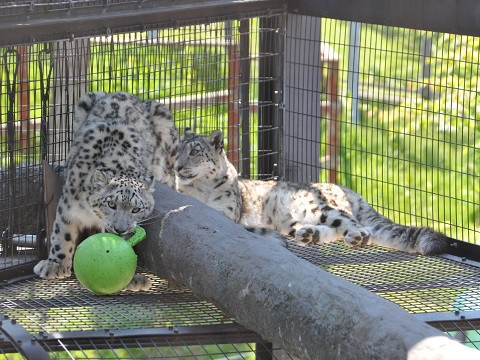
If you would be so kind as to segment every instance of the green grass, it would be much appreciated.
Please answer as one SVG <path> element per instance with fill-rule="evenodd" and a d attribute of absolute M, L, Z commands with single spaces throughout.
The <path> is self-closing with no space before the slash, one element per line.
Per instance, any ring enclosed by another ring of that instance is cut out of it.
<path fill-rule="evenodd" d="M 361 87 L 373 89 L 370 99 L 359 103 L 359 119 L 357 124 L 352 123 L 352 103 L 347 81 L 349 24 L 344 21 L 325 19 L 322 30 L 323 39 L 336 49 L 339 55 L 340 80 L 344 105 L 344 111 L 340 119 L 341 135 L 341 151 L 340 182 L 360 192 L 384 214 L 401 223 L 432 226 L 452 237 L 472 242 L 478 241 L 480 232 L 480 114 L 478 87 L 480 38 L 428 33 L 416 30 L 390 28 L 363 24 L 360 38 L 359 79 Z M 431 67 L 430 77 L 423 78 L 419 52 L 422 36 L 432 37 L 432 57 L 427 60 Z M 419 95 L 423 86 L 429 86 L 437 94 L 432 100 L 425 100 Z M 401 101 L 397 106 L 387 105 L 381 96 L 400 95 Z M 327 143 L 329 139 L 324 135 L 322 142 Z M 321 174 L 323 181 L 326 174 Z"/>

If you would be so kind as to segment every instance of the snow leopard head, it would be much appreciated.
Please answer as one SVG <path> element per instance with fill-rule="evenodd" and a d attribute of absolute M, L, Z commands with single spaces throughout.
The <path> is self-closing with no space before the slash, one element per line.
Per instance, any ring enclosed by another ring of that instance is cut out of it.
<path fill-rule="evenodd" d="M 211 179 L 224 170 L 226 166 L 225 154 L 223 148 L 223 133 L 219 130 L 215 130 L 208 136 L 201 136 L 196 134 L 187 128 L 180 139 L 179 154 L 177 159 L 175 169 L 179 183 L 187 184 L 199 179 Z"/>
<path fill-rule="evenodd" d="M 92 208 L 103 224 L 106 231 L 119 234 L 125 234 L 133 231 L 138 222 L 144 219 L 152 212 L 154 205 L 154 201 L 151 188 L 154 180 L 153 176 L 141 180 L 132 177 L 122 176 L 118 177 L 107 172 L 96 170 L 93 177 L 94 191 L 91 200 Z"/>

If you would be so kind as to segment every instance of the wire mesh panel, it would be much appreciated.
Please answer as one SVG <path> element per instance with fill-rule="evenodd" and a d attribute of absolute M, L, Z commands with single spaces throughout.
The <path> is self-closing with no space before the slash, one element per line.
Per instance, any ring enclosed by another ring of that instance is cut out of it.
<path fill-rule="evenodd" d="M 140 294 L 128 291 L 112 296 L 99 296 L 88 291 L 74 278 L 48 282 L 48 287 L 42 279 L 27 279 L 0 287 L 0 359 L 3 352 L 8 357 L 18 351 L 28 356 L 35 353 L 24 348 L 23 343 L 36 344 L 37 350 L 55 359 L 164 359 L 183 358 L 188 359 L 211 358 L 276 359 L 274 352 L 278 350 L 267 343 L 258 335 L 240 326 L 210 303 L 195 296 L 187 289 L 169 287 L 168 282 L 145 272 L 152 281 L 152 289 Z M 31 358 L 37 359 L 41 358 L 39 353 Z M 283 354 L 283 359 L 291 359 L 288 355 Z M 10 343 L 9 338 L 14 340 L 14 344 Z"/>
<path fill-rule="evenodd" d="M 107 32 L 100 36 L 78 38 L 39 44 L 14 46 L 0 49 L 0 155 L 0 193 L 1 269 L 27 263 L 38 257 L 44 237 L 41 161 L 46 160 L 60 172 L 70 145 L 74 103 L 85 91 L 127 91 L 143 99 L 154 98 L 164 103 L 172 112 L 181 133 L 186 126 L 204 135 L 219 128 L 224 131 L 229 159 L 245 176 L 268 178 L 274 175 L 278 154 L 277 102 L 281 85 L 281 50 L 277 44 L 281 41 L 282 12 L 270 10 L 263 12 L 198 21 L 189 21 L 159 24 L 150 31 L 119 33 Z"/>
<path fill-rule="evenodd" d="M 0 271 L 36 261 L 44 250 L 42 159 L 61 172 L 71 141 L 73 110 L 76 99 L 87 91 L 128 91 L 143 99 L 154 98 L 164 103 L 172 112 L 180 133 L 186 126 L 203 135 L 220 128 L 225 134 L 227 155 L 243 176 L 259 179 L 279 177 L 299 182 L 328 181 L 345 185 L 359 192 L 378 210 L 398 223 L 430 226 L 454 238 L 476 243 L 480 230 L 480 109 L 478 105 L 479 38 L 284 13 L 283 9 L 188 20 L 88 31 L 82 28 L 81 37 L 56 34 L 44 41 L 0 48 Z M 168 289 L 166 283 L 156 279 L 153 290 L 140 298 L 128 293 L 106 299 L 91 295 L 73 279 L 49 282 L 48 289 L 40 280 L 29 280 L 1 288 L 0 313 L 14 318 L 52 358 L 233 358 L 272 357 L 272 348 L 254 346 L 262 341 L 253 334 L 180 334 L 185 328 L 235 325 L 220 310 L 185 291 Z M 338 244 L 303 249 L 292 245 L 290 249 L 307 260 L 372 291 L 418 315 L 479 312 L 480 287 L 478 266 L 450 259 L 420 257 L 372 247 L 352 250 Z M 153 1 L 120 0 L 116 1 L 18 1 L 16 7 L 0 7 L 1 19 L 29 14 L 34 18 L 96 9 L 107 14 L 109 6 L 146 6 Z M 449 321 L 438 320 L 428 322 L 466 343 L 478 347 L 478 320 L 472 318 Z M 18 349 L 0 327 L 0 352 L 11 353 Z"/>
<path fill-rule="evenodd" d="M 433 227 L 451 237 L 472 242 L 478 241 L 480 229 L 479 209 L 480 205 L 480 146 L 478 94 L 479 50 L 480 38 L 400 28 L 288 14 L 285 53 L 285 112 L 284 116 L 285 148 L 285 178 L 296 181 L 329 181 L 348 186 L 361 194 L 383 214 L 400 223 Z"/>
<path fill-rule="evenodd" d="M 165 338 L 148 337 L 131 339 L 125 338 L 106 340 L 90 339 L 82 341 L 74 340 L 43 341 L 42 344 L 47 350 L 51 359 L 170 359 L 259 359 L 264 358 L 279 359 L 275 354 L 276 349 L 259 342 L 261 338 L 253 334 L 246 333 L 230 336 L 228 334 L 222 335 L 190 336 L 181 336 Z M 287 360 L 292 358 L 289 356 L 281 359 Z"/>
<path fill-rule="evenodd" d="M 409 254 L 376 246 L 361 248 L 352 248 L 340 243 L 325 244 L 306 247 L 298 246 L 292 240 L 288 246 L 291 251 L 306 260 L 321 267 L 331 273 L 361 286 L 398 305 L 412 314 L 445 332 L 469 346 L 479 349 L 478 329 L 480 314 L 480 267 L 478 262 L 470 262 L 447 255 L 431 257 Z"/>
<path fill-rule="evenodd" d="M 340 243 L 326 244 L 309 248 L 297 246 L 292 243 L 289 248 L 294 253 L 334 274 L 359 285 L 397 304 L 412 313 L 451 312 L 459 311 L 463 312 L 480 311 L 480 269 L 477 264 L 471 264 L 441 257 L 432 257 L 413 255 L 376 246 L 370 246 L 365 248 L 353 249 Z"/>
<path fill-rule="evenodd" d="M 448 334 L 453 338 L 463 343 L 472 348 L 480 349 L 480 332 L 478 329 L 480 328 L 480 324 L 478 320 L 462 320 L 460 321 L 444 321 L 430 322 L 429 324 L 442 331 Z"/>

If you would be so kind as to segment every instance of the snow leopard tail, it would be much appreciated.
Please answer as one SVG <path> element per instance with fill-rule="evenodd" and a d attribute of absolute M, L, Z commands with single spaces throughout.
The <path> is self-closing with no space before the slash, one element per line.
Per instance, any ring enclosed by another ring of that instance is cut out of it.
<path fill-rule="evenodd" d="M 370 242 L 383 246 L 410 253 L 418 253 L 424 255 L 434 255 L 446 252 L 449 246 L 449 240 L 445 235 L 428 227 L 417 227 L 401 225 L 394 222 L 379 213 L 371 207 L 363 197 L 349 189 L 343 188 L 343 189 L 352 208 L 354 217 L 367 229 L 371 232 Z"/>

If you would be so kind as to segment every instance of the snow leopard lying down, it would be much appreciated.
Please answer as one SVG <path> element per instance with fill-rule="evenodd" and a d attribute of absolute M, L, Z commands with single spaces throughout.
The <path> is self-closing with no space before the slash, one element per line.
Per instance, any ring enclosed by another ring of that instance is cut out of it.
<path fill-rule="evenodd" d="M 122 235 L 131 232 L 139 221 L 146 218 L 153 210 L 154 203 L 152 192 L 155 181 L 160 181 L 171 186 L 175 185 L 173 168 L 178 148 L 178 135 L 169 112 L 157 102 L 152 100 L 143 101 L 132 95 L 122 92 L 107 94 L 103 92 L 94 92 L 83 95 L 76 104 L 73 128 L 73 141 L 66 160 L 65 168 L 66 176 L 61 198 L 58 205 L 51 238 L 51 246 L 48 259 L 40 261 L 34 268 L 34 272 L 41 277 L 51 279 L 71 276 L 72 260 L 76 246 L 89 228 L 91 232 L 110 232 Z M 150 281 L 144 275 L 135 275 L 127 289 L 136 290 L 150 288 Z"/>
<path fill-rule="evenodd" d="M 333 242 L 342 238 L 347 246 L 359 246 L 373 243 L 406 252 L 431 255 L 445 252 L 449 244 L 446 236 L 427 227 L 418 228 L 400 225 L 379 214 L 358 194 L 347 188 L 327 183 L 317 183 L 304 185 L 283 181 L 256 181 L 239 178 L 236 169 L 228 160 L 223 149 L 223 135 L 219 130 L 214 131 L 208 136 L 199 136 L 187 128 L 180 142 L 179 153 L 175 168 L 177 176 L 177 188 L 179 192 L 192 196 L 223 213 L 234 221 L 248 227 L 264 227 L 275 230 L 286 236 L 294 236 L 297 243 L 303 245 Z"/>

